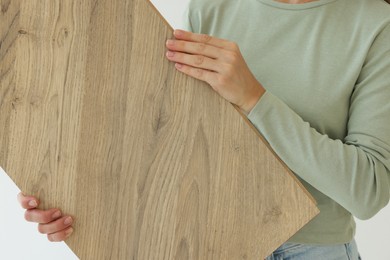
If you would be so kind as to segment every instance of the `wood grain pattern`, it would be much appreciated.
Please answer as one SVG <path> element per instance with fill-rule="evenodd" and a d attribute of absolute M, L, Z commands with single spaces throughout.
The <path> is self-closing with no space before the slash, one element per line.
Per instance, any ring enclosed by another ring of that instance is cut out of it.
<path fill-rule="evenodd" d="M 208 85 L 179 73 L 165 58 L 165 40 L 172 37 L 172 31 L 147 0 L 0 0 L 0 165 L 24 192 L 40 197 L 42 208 L 59 207 L 65 212 L 75 216 L 75 232 L 66 242 L 81 259 L 262 259 L 284 242 L 318 213 L 314 201 L 270 149 L 247 119 L 230 104 L 217 95 Z"/>

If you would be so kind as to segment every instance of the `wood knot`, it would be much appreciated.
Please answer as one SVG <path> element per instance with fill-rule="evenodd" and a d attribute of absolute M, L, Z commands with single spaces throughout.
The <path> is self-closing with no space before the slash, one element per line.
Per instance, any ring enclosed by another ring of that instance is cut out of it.
<path fill-rule="evenodd" d="M 17 32 L 20 34 L 26 34 L 29 32 L 25 31 L 27 30 L 21 29 Z"/>
<path fill-rule="evenodd" d="M 31 106 L 35 107 L 39 107 L 41 103 L 41 98 L 38 96 L 33 96 L 30 98 L 30 102 L 29 102 Z"/>
<path fill-rule="evenodd" d="M 268 222 L 277 220 L 283 213 L 279 206 L 275 206 L 269 209 L 264 213 L 263 220 L 264 223 L 268 223 Z"/>
<path fill-rule="evenodd" d="M 233 144 L 230 146 L 234 152 L 239 152 L 241 149 L 240 145 L 236 144 Z"/>
<path fill-rule="evenodd" d="M 62 28 L 61 28 L 59 32 L 56 41 L 57 39 L 57 43 L 59 47 L 63 46 L 68 37 L 70 33 L 71 32 L 67 29 L 69 28 L 64 27 Z M 53 40 L 54 42 L 54 39 Z"/>
<path fill-rule="evenodd" d="M 20 101 L 21 100 L 17 97 L 15 97 L 11 102 L 11 103 L 13 110 L 16 110 L 16 106 Z"/>
<path fill-rule="evenodd" d="M 63 28 L 63 33 L 65 37 L 68 37 L 69 33 L 69 30 L 67 28 Z"/>
<path fill-rule="evenodd" d="M 0 5 L 1 11 L 3 14 L 6 13 L 9 7 L 10 3 L 10 0 L 9 2 L 4 4 L 2 2 Z"/>

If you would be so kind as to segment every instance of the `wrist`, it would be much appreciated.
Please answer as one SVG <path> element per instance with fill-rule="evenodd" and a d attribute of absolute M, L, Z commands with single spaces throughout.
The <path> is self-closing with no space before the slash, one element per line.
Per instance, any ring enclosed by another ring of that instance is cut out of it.
<path fill-rule="evenodd" d="M 250 112 L 255 106 L 260 99 L 262 97 L 266 90 L 260 85 L 260 86 L 255 88 L 255 92 L 254 90 L 252 94 L 248 97 L 248 101 L 243 105 L 240 108 L 243 112 L 247 116 Z"/>

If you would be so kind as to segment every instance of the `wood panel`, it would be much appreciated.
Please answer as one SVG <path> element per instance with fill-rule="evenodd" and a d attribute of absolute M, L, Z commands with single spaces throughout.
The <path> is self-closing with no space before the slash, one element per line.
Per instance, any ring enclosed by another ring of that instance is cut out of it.
<path fill-rule="evenodd" d="M 165 40 L 172 37 L 172 30 L 147 0 L 0 0 L 1 11 L 0 15 L 0 165 L 25 193 L 38 196 L 42 202 L 41 208 L 60 207 L 65 212 L 75 216 L 74 233 L 66 242 L 81 259 L 262 259 L 291 236 L 318 213 L 314 201 L 282 163 L 267 146 L 250 122 L 233 106 L 221 98 L 206 84 L 179 73 L 165 58 Z"/>

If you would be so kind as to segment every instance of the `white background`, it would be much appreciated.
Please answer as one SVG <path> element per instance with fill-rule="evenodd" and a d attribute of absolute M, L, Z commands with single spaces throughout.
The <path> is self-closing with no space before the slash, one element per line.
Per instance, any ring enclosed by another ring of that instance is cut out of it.
<path fill-rule="evenodd" d="M 52 243 L 47 240 L 45 235 L 40 234 L 37 230 L 37 224 L 26 222 L 23 217 L 24 213 L 16 200 L 16 196 L 19 190 L 0 167 L 0 259 L 9 260 L 68 260 L 78 259 L 66 245 L 64 242 L 58 243 Z M 390 242 L 390 207 L 387 207 L 372 219 L 367 221 L 361 221 L 357 220 L 357 231 L 356 240 L 363 260 L 385 260 L 390 259 L 390 252 L 389 248 Z M 189 0 L 154 0 L 153 2 L 173 28 L 181 28 L 181 17 L 186 4 Z"/>

